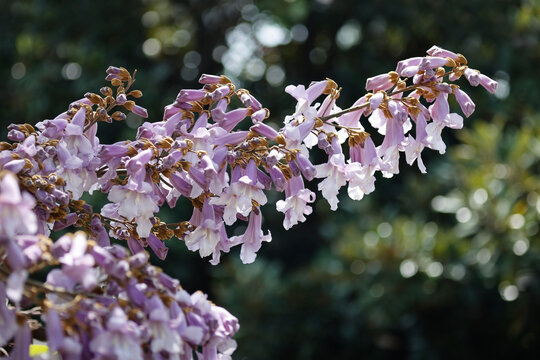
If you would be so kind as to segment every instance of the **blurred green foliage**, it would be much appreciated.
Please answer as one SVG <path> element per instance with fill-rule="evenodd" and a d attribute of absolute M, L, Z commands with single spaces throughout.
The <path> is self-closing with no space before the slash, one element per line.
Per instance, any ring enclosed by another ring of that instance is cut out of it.
<path fill-rule="evenodd" d="M 255 265 L 241 265 L 234 251 L 216 268 L 186 250 L 182 242 L 171 239 L 169 261 L 158 263 L 190 290 L 201 289 L 210 293 L 213 301 L 230 309 L 241 321 L 236 359 L 271 359 L 366 358 L 373 359 L 538 358 L 540 350 L 540 265 L 538 225 L 540 210 L 540 111 L 539 64 L 540 4 L 534 0 L 383 1 L 291 0 L 211 0 L 77 1 L 23 0 L 0 2 L 0 106 L 2 113 L 0 134 L 5 138 L 5 128 L 10 122 L 36 122 L 64 111 L 68 103 L 102 87 L 105 67 L 115 65 L 138 70 L 136 87 L 145 93 L 139 104 L 148 108 L 152 119 L 159 120 L 162 107 L 173 100 L 180 88 L 195 87 L 199 73 L 225 73 L 258 97 L 273 112 L 270 121 L 279 122 L 295 103 L 283 91 L 284 86 L 330 77 L 343 87 L 340 106 L 351 104 L 362 95 L 365 78 L 394 69 L 396 61 L 421 54 L 433 44 L 465 54 L 472 66 L 500 81 L 499 91 L 493 96 L 462 83 L 477 104 L 477 111 L 466 123 L 466 129 L 458 132 L 447 131 L 443 138 L 452 145 L 445 156 L 426 151 L 427 176 L 402 163 L 402 175 L 392 179 L 377 179 L 377 192 L 356 203 L 342 196 L 340 211 L 332 213 L 325 201 L 318 201 L 312 218 L 287 232 L 281 228 L 282 215 L 274 213 L 273 204 L 266 205 L 265 227 L 271 229 L 275 241 L 264 246 Z M 100 136 L 104 144 L 133 136 L 141 120 L 131 115 L 125 122 L 100 127 Z M 169 221 L 185 220 L 191 214 L 188 204 L 173 213 L 165 210 L 160 216 Z"/>

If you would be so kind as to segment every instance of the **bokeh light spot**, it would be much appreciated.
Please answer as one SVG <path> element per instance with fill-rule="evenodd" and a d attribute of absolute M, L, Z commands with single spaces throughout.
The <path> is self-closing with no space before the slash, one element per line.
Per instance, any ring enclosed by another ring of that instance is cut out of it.
<path fill-rule="evenodd" d="M 385 238 L 389 237 L 392 233 L 393 229 L 392 230 L 392 225 L 386 222 L 382 222 L 384 223 L 380 223 L 377 228 L 377 233 L 378 233 L 380 237 Z"/>
<path fill-rule="evenodd" d="M 351 48 L 360 42 L 362 34 L 360 24 L 355 20 L 350 20 L 345 23 L 338 31 L 336 34 L 336 42 L 338 46 L 341 50 L 347 50 Z"/>
<path fill-rule="evenodd" d="M 260 80 L 263 76 L 266 70 L 266 65 L 264 61 L 262 59 L 258 58 L 254 58 L 250 60 L 246 63 L 245 70 L 245 74 L 247 79 L 252 81 L 256 81 Z"/>
<path fill-rule="evenodd" d="M 160 52 L 162 47 L 160 42 L 158 39 L 154 38 L 150 38 L 143 42 L 142 48 L 143 52 L 146 56 L 151 57 L 158 55 Z"/>
<path fill-rule="evenodd" d="M 450 267 L 450 276 L 453 280 L 457 281 L 462 280 L 466 273 L 466 270 L 464 265 L 460 264 L 456 264 Z"/>
<path fill-rule="evenodd" d="M 379 236 L 373 231 L 369 231 L 365 233 L 363 239 L 366 246 L 372 247 L 376 246 L 379 240 Z"/>
<path fill-rule="evenodd" d="M 214 61 L 218 62 L 222 62 L 222 58 L 224 54 L 227 50 L 227 47 L 223 45 L 219 45 L 214 48 L 212 52 L 212 57 Z"/>
<path fill-rule="evenodd" d="M 74 80 L 78 79 L 81 75 L 82 74 L 82 70 L 81 66 L 77 63 L 75 62 L 71 62 L 64 65 L 61 72 L 64 79 L 70 80 Z"/>
<path fill-rule="evenodd" d="M 478 263 L 483 265 L 488 263 L 490 260 L 492 256 L 492 252 L 488 249 L 487 248 L 483 248 L 479 250 L 476 255 L 476 259 L 478 262 Z"/>
<path fill-rule="evenodd" d="M 400 265 L 400 272 L 403 278 L 409 278 L 413 276 L 417 273 L 418 269 L 418 266 L 416 262 L 412 260 L 409 259 L 403 260 Z"/>
<path fill-rule="evenodd" d="M 507 282 L 502 282 L 499 286 L 499 292 L 503 300 L 510 302 L 515 300 L 518 298 L 519 294 L 519 289 L 514 285 L 510 284 Z"/>
<path fill-rule="evenodd" d="M 472 196 L 472 200 L 473 202 L 476 206 L 480 206 L 484 204 L 487 200 L 488 198 L 488 194 L 486 190 L 482 188 L 478 188 L 480 189 L 475 190 Z"/>
<path fill-rule="evenodd" d="M 141 19 L 142 25 L 148 28 L 149 28 L 153 27 L 159 23 L 159 13 L 155 11 L 147 11 L 142 15 Z"/>
<path fill-rule="evenodd" d="M 309 32 L 306 26 L 302 24 L 295 24 L 291 29 L 291 33 L 292 39 L 296 42 L 301 43 L 307 40 L 308 36 L 309 36 Z"/>
<path fill-rule="evenodd" d="M 436 235 L 438 231 L 438 227 L 436 223 L 432 222 L 429 222 L 424 225 L 423 230 L 424 235 L 428 237 L 432 237 Z"/>
<path fill-rule="evenodd" d="M 495 80 L 499 83 L 498 84 L 497 88 L 494 94 L 497 98 L 501 99 L 505 99 L 509 96 L 510 90 L 510 85 L 508 81 L 504 79 L 497 79 Z"/>
<path fill-rule="evenodd" d="M 181 29 L 176 31 L 173 35 L 172 40 L 173 45 L 177 47 L 183 47 L 190 43 L 191 38 L 191 34 L 186 30 L 185 29 Z"/>
<path fill-rule="evenodd" d="M 512 214 L 509 218 L 509 224 L 510 228 L 514 229 L 518 229 L 522 228 L 525 224 L 525 219 L 523 215 L 521 214 L 515 213 L 517 214 Z"/>
<path fill-rule="evenodd" d="M 529 243 L 528 239 L 524 238 L 516 241 L 513 246 L 513 251 L 517 256 L 521 256 L 525 254 L 528 251 L 529 247 Z"/>
<path fill-rule="evenodd" d="M 286 75 L 284 70 L 281 66 L 277 65 L 272 65 L 267 69 L 266 74 L 266 79 L 268 83 L 272 86 L 277 86 L 281 85 L 284 81 Z"/>
<path fill-rule="evenodd" d="M 467 223 L 472 217 L 472 213 L 469 208 L 465 207 L 461 207 L 463 208 L 458 209 L 456 213 L 456 218 L 458 222 L 463 223 Z"/>
<path fill-rule="evenodd" d="M 438 277 L 442 274 L 444 269 L 442 264 L 439 262 L 431 262 L 426 269 L 426 272 L 428 276 L 434 278 L 434 277 Z"/>
<path fill-rule="evenodd" d="M 255 24 L 255 36 L 258 41 L 262 45 L 266 47 L 276 47 L 276 46 L 288 43 L 290 40 L 290 35 L 286 28 L 276 23 L 264 20 Z"/>
<path fill-rule="evenodd" d="M 201 55 L 196 51 L 190 51 L 185 54 L 183 59 L 184 63 L 184 66 L 191 69 L 195 69 L 200 65 L 201 61 Z"/>
<path fill-rule="evenodd" d="M 21 62 L 17 62 L 19 63 L 15 63 L 11 68 L 11 77 L 17 80 L 21 79 L 25 76 L 26 72 L 26 68 L 24 64 Z"/>

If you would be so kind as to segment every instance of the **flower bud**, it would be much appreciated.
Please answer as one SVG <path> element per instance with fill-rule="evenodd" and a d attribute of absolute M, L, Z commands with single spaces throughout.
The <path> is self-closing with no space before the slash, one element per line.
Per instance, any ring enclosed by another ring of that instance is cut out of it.
<path fill-rule="evenodd" d="M 316 169 L 307 157 L 301 153 L 297 153 L 296 158 L 296 162 L 298 165 L 304 177 L 309 181 L 310 181 L 315 177 L 316 173 Z"/>
<path fill-rule="evenodd" d="M 276 140 L 277 136 L 279 135 L 277 131 L 270 126 L 266 124 L 260 122 L 250 127 L 250 130 L 260 135 L 272 140 Z"/>
<path fill-rule="evenodd" d="M 287 181 L 281 170 L 276 166 L 275 165 L 271 167 L 270 172 L 270 176 L 272 180 L 277 191 L 281 192 L 285 190 L 287 183 Z"/>

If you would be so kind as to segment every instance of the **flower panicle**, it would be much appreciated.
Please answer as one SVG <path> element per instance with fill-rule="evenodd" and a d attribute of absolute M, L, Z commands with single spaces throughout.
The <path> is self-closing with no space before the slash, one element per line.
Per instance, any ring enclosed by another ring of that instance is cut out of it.
<path fill-rule="evenodd" d="M 119 356 L 119 349 L 131 349 L 134 360 L 150 353 L 168 352 L 170 357 L 190 358 L 193 351 L 232 353 L 235 347 L 232 337 L 239 327 L 236 319 L 225 310 L 209 303 L 203 293 L 188 294 L 157 268 L 148 264 L 148 247 L 162 260 L 168 253 L 166 241 L 177 236 L 189 248 L 217 265 L 222 254 L 239 245 L 242 263 L 254 262 L 263 242 L 271 241 L 271 232 L 263 230 L 263 209 L 268 203 L 267 192 L 273 189 L 282 195 L 275 208 L 284 215 L 283 225 L 286 230 L 303 221 L 312 213 L 317 194 L 305 187 L 306 181 L 318 181 L 318 190 L 334 211 L 339 208 L 339 190 L 346 185 L 349 198 L 357 200 L 374 191 L 377 173 L 389 178 L 399 173 L 399 159 L 403 152 L 408 165 L 416 162 L 420 172 L 428 171 L 420 154 L 427 148 L 443 153 L 447 150 L 441 134 L 444 128 L 461 129 L 464 118 L 450 109 L 448 98 L 453 96 L 466 118 L 473 114 L 476 105 L 461 87 L 453 83 L 463 77 L 473 86 L 481 86 L 493 93 L 498 83 L 470 67 L 463 55 L 433 46 L 426 56 L 401 60 L 394 71 L 367 79 L 365 93 L 347 109 L 337 105 L 341 89 L 331 78 L 313 82 L 309 85 L 289 85 L 284 90 L 296 100 L 294 109 L 279 124 L 266 107 L 246 89 L 239 89 L 225 76 L 202 74 L 199 89 L 181 89 L 174 101 L 165 107 L 162 120 L 140 124 L 134 139 L 101 145 L 96 129 L 103 123 L 126 119 L 125 110 L 146 118 L 149 113 L 135 102 L 143 93 L 132 89 L 136 74 L 112 65 L 107 70 L 109 85 L 72 103 L 66 112 L 35 125 L 9 125 L 8 141 L 0 144 L 0 252 L 7 255 L 0 265 L 0 299 L 8 298 L 13 305 L 40 292 L 48 294 L 42 303 L 47 323 L 67 326 L 49 326 L 52 349 L 68 357 Z M 0 323 L 9 324 L 0 331 L 0 347 L 12 338 L 26 339 L 26 321 L 17 322 L 21 311 L 0 300 Z M 191 218 L 168 224 L 155 215 L 166 202 L 173 209 L 180 198 L 187 198 L 193 206 Z M 97 210 L 81 199 L 84 193 L 102 192 L 110 202 Z M 37 284 L 27 276 L 51 264 L 57 267 L 49 273 L 46 284 Z M 73 226 L 85 231 L 62 237 L 52 244 L 50 233 Z M 229 237 L 227 228 L 238 222 L 246 223 L 245 234 Z M 319 151 L 327 157 L 323 163 L 313 163 L 313 151 Z M 377 132 L 384 137 L 377 145 L 370 134 Z M 83 332 L 89 333 L 92 340 L 81 342 Z M 67 312 L 65 304 L 76 304 L 75 310 Z"/>

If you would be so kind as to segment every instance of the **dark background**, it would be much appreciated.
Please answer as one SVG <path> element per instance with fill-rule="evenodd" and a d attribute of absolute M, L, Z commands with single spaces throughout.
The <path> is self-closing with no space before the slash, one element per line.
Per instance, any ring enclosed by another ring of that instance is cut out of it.
<path fill-rule="evenodd" d="M 426 150 L 423 155 L 429 170 L 426 176 L 402 163 L 402 174 L 391 179 L 377 179 L 377 191 L 358 203 L 342 196 L 338 212 L 331 212 L 325 200 L 317 202 L 309 220 L 285 233 L 273 203 L 266 205 L 264 227 L 272 230 L 273 242 L 263 246 L 254 265 L 241 265 L 236 251 L 222 257 L 221 265 L 213 267 L 175 238 L 167 242 L 171 249 L 167 262 L 154 261 L 180 280 L 189 291 L 200 289 L 239 318 L 241 325 L 235 359 L 469 359 L 538 358 L 540 350 L 540 266 L 538 224 L 540 209 L 539 158 L 540 154 L 539 63 L 540 6 L 536 0 L 383 1 L 293 0 L 243 1 L 47 1 L 0 1 L 0 99 L 2 138 L 9 123 L 38 122 L 64 111 L 68 103 L 104 86 L 104 72 L 109 64 L 139 70 L 135 87 L 145 92 L 139 103 L 148 108 L 151 122 L 160 120 L 163 106 L 172 102 L 180 88 L 193 88 L 200 73 L 226 73 L 240 86 L 248 88 L 272 113 L 271 121 L 277 123 L 295 107 L 292 99 L 283 90 L 287 84 L 303 84 L 329 77 L 344 88 L 338 104 L 344 108 L 362 96 L 366 78 L 394 69 L 398 60 L 421 55 L 434 44 L 465 54 L 471 66 L 500 81 L 499 91 L 494 96 L 461 82 L 478 107 L 461 131 L 448 130 L 443 134 L 450 150 L 443 156 Z M 142 120 L 130 115 L 125 123 L 101 126 L 99 135 L 104 144 L 131 137 Z M 160 216 L 170 221 L 187 220 L 192 209 L 182 205 L 173 211 L 165 209 Z M 97 195 L 95 205 L 106 200 Z"/>

